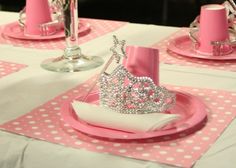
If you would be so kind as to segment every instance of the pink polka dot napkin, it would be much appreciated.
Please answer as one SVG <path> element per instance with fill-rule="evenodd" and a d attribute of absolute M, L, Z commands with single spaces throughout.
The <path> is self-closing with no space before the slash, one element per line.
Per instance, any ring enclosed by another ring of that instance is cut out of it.
<path fill-rule="evenodd" d="M 0 59 L 0 78 L 2 78 L 4 76 L 9 75 L 22 69 L 26 67 L 27 67 L 27 65 L 14 63 L 10 62 L 2 61 Z"/>
<path fill-rule="evenodd" d="M 188 35 L 189 28 L 183 28 L 182 29 L 171 35 L 167 38 L 153 45 L 152 47 L 160 49 L 159 50 L 160 54 L 160 62 L 166 63 L 169 64 L 174 64 L 188 66 L 203 68 L 215 69 L 220 70 L 232 71 L 236 71 L 236 59 L 234 60 L 211 60 L 195 58 L 187 57 L 179 55 L 170 51 L 167 51 L 167 45 L 169 42 L 169 41 L 181 36 Z"/>
<path fill-rule="evenodd" d="M 0 128 L 3 130 L 38 139 L 75 148 L 81 148 L 100 153 L 108 153 L 133 158 L 168 164 L 183 167 L 191 167 L 210 147 L 236 116 L 236 93 L 217 90 L 195 88 L 179 86 L 167 86 L 170 88 L 182 92 L 187 92 L 201 99 L 208 106 L 208 121 L 202 125 L 202 128 L 196 132 L 191 134 L 185 132 L 175 135 L 175 140 L 173 137 L 169 136 L 144 140 L 118 141 L 114 140 L 114 141 L 92 137 L 75 130 L 62 120 L 60 111 L 62 102 L 74 98 L 85 93 L 91 83 L 95 79 L 91 79 L 85 83 L 78 86 L 56 97 L 50 101 L 34 109 L 30 112 L 16 119 L 0 125 Z"/>
<path fill-rule="evenodd" d="M 79 38 L 79 43 L 81 44 L 108 33 L 116 30 L 120 28 L 126 24 L 128 22 L 112 21 L 105 20 L 91 19 L 83 19 L 83 22 L 88 23 L 91 25 L 91 31 L 80 37 Z M 65 47 L 65 39 L 63 38 L 51 40 L 23 40 L 6 37 L 0 36 L 0 44 L 9 44 L 15 46 L 28 48 L 45 49 L 64 49 Z M 4 27 L 4 25 L 2 26 L 0 26 L 0 33 L 1 33 Z"/>

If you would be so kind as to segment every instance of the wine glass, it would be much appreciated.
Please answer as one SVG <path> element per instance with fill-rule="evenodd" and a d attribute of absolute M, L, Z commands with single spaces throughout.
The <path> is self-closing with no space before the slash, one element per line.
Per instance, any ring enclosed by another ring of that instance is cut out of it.
<path fill-rule="evenodd" d="M 89 56 L 82 54 L 81 50 L 78 44 L 78 0 L 56 0 L 61 3 L 62 8 L 62 12 L 64 16 L 64 28 L 65 34 L 66 48 L 64 49 L 64 53 L 62 56 L 55 58 L 51 58 L 46 60 L 41 63 L 41 67 L 45 69 L 50 71 L 63 72 L 75 72 L 87 70 L 95 68 L 103 64 L 103 59 L 97 56 Z"/>

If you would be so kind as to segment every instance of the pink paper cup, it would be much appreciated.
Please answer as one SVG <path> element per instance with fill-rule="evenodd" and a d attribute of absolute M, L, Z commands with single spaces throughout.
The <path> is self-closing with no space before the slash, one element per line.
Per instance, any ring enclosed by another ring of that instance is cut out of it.
<path fill-rule="evenodd" d="M 42 34 L 41 25 L 45 23 L 50 22 L 52 21 L 51 16 L 50 9 L 49 5 L 48 0 L 26 0 L 26 17 L 24 31 L 25 35 L 40 35 Z M 55 28 L 50 27 L 48 31 L 50 32 L 48 33 L 55 31 Z"/>
<path fill-rule="evenodd" d="M 226 10 L 224 6 L 219 4 L 209 4 L 201 7 L 200 17 L 199 34 L 198 36 L 199 46 L 197 50 L 198 52 L 203 54 L 212 55 L 214 51 L 213 48 L 212 42 L 220 41 L 220 42 L 224 41 L 228 41 L 229 39 L 228 25 L 227 14 Z M 224 46 L 222 53 L 227 54 L 231 52 L 232 52 L 232 47 L 228 46 Z"/>
<path fill-rule="evenodd" d="M 128 58 L 123 60 L 123 64 L 127 69 L 129 72 L 135 76 L 146 76 L 151 78 L 156 85 L 159 85 L 159 51 L 158 49 L 150 48 L 135 46 L 127 46 L 126 49 L 127 57 Z"/>

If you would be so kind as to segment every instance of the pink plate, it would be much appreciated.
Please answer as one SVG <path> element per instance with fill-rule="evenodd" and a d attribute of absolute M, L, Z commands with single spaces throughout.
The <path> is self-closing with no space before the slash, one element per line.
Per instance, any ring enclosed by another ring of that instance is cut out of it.
<path fill-rule="evenodd" d="M 5 25 L 4 30 L 3 28 L 2 34 L 9 37 L 17 39 L 28 40 L 49 40 L 54 39 L 61 38 L 65 37 L 64 29 L 59 30 L 58 32 L 52 35 L 45 36 L 37 35 L 26 35 L 24 34 L 24 30 L 19 26 L 18 22 L 15 22 Z M 87 34 L 91 29 L 91 28 L 90 24 L 85 22 L 85 21 L 81 19 L 79 25 L 79 30 L 78 32 L 80 36 Z"/>
<path fill-rule="evenodd" d="M 236 60 L 236 51 L 234 50 L 229 54 L 221 56 L 204 55 L 199 53 L 195 50 L 193 48 L 193 44 L 191 40 L 188 35 L 183 35 L 185 36 L 180 36 L 169 41 L 168 45 L 167 46 L 168 50 L 169 50 L 177 54 L 188 57 L 197 58 L 212 60 Z"/>
<path fill-rule="evenodd" d="M 61 113 L 63 120 L 75 129 L 81 132 L 94 136 L 103 138 L 116 139 L 124 140 L 139 139 L 143 139 L 155 137 L 159 137 L 169 135 L 173 135 L 185 131 L 196 131 L 197 127 L 204 122 L 207 117 L 207 108 L 204 103 L 197 98 L 189 94 L 184 93 L 176 92 L 176 105 L 169 111 L 166 113 L 173 113 L 181 115 L 181 119 L 173 123 L 168 125 L 164 128 L 157 131 L 140 133 L 133 133 L 125 132 L 118 130 L 95 126 L 80 120 L 78 116 L 75 113 L 71 104 L 72 100 L 66 102 L 62 105 L 62 109 Z M 97 103 L 99 96 L 96 92 L 88 96 L 86 102 L 93 103 Z M 81 100 L 81 97 L 76 99 L 77 100 Z"/>

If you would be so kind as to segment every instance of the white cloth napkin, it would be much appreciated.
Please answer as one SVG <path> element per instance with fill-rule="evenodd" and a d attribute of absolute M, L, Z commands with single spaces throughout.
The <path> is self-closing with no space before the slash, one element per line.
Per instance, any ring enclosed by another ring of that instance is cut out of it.
<path fill-rule="evenodd" d="M 89 104 L 84 102 L 74 101 L 72 105 L 76 113 L 80 119 L 88 123 L 98 126 L 129 132 L 147 132 L 154 131 L 180 118 L 180 115 L 176 114 L 153 113 L 147 114 L 124 114 L 116 112 L 106 107 L 98 106 L 99 105 Z"/>

